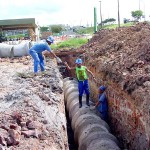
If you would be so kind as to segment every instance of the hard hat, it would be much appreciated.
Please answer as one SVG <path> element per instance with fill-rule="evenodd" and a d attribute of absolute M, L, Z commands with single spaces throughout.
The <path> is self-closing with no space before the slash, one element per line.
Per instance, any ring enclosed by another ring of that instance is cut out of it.
<path fill-rule="evenodd" d="M 47 41 L 52 42 L 50 43 L 54 43 L 54 38 L 51 36 L 50 35 L 47 39 Z"/>
<path fill-rule="evenodd" d="M 105 86 L 101 86 L 100 85 L 99 90 L 104 91 L 105 91 L 106 87 Z"/>
<path fill-rule="evenodd" d="M 79 59 L 76 59 L 75 63 L 78 64 L 82 64 L 82 59 L 78 58 Z"/>

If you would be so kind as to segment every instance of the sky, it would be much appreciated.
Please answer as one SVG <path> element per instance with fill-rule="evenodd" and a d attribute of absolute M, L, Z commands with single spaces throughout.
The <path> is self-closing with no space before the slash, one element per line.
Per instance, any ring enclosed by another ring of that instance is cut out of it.
<path fill-rule="evenodd" d="M 100 22 L 100 4 L 99 0 L 0 0 L 0 20 L 9 19 L 34 18 L 36 19 L 36 23 L 41 26 L 44 26 L 54 24 L 63 24 L 67 25 L 67 24 L 71 26 L 80 25 L 84 26 L 89 25 L 89 26 L 93 25 L 94 19 L 94 7 L 96 7 L 97 11 L 97 22 Z M 140 5 L 140 9 L 145 13 L 145 18 L 146 20 L 150 20 L 150 0 L 119 0 L 120 4 L 120 16 L 121 22 L 123 22 L 123 18 L 127 18 L 131 19 L 131 11 L 138 10 Z M 117 0 L 101 0 L 101 8 L 102 16 L 103 20 L 109 18 L 115 18 L 117 21 Z"/>

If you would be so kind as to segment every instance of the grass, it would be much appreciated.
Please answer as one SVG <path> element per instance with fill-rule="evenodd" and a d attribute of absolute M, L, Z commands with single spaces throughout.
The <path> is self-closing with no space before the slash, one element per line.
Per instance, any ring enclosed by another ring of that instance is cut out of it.
<path fill-rule="evenodd" d="M 79 34 L 93 34 L 94 32 L 94 27 L 87 27 L 87 28 L 79 30 L 78 31 Z M 105 29 L 114 29 L 118 27 L 118 24 L 112 24 L 110 25 L 104 25 L 102 28 Z M 125 23 L 127 24 L 122 24 L 119 26 L 123 27 L 127 26 L 131 26 L 135 23 Z M 101 27 L 100 26 L 96 27 L 99 29 L 97 30 L 101 29 Z"/>
<path fill-rule="evenodd" d="M 69 39 L 65 41 L 58 43 L 54 45 L 55 44 L 51 45 L 51 48 L 55 50 L 55 49 L 70 48 L 77 48 L 87 43 L 88 40 L 87 39 L 79 38 L 71 38 L 73 39 Z"/>
<path fill-rule="evenodd" d="M 106 29 L 114 29 L 118 27 L 118 24 L 113 24 L 111 25 L 107 25 L 102 28 Z M 122 27 L 124 27 L 131 26 L 135 23 L 128 23 L 124 24 L 119 25 Z"/>

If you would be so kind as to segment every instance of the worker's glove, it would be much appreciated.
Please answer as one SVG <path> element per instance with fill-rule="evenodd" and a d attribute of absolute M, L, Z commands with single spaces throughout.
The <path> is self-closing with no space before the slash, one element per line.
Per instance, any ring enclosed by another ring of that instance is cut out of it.
<path fill-rule="evenodd" d="M 58 64 L 61 63 L 62 63 L 62 61 L 58 56 L 56 59 Z"/>

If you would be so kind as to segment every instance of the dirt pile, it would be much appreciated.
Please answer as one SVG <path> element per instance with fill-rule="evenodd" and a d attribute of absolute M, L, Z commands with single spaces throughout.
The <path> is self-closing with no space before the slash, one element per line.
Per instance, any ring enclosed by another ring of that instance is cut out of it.
<path fill-rule="evenodd" d="M 85 58 L 90 64 L 94 66 L 96 65 L 99 71 L 103 73 L 106 78 L 119 84 L 123 91 L 124 90 L 134 98 L 139 100 L 143 100 L 148 101 L 150 96 L 150 24 L 146 23 L 140 23 L 136 25 L 129 27 L 123 27 L 118 29 L 112 30 L 102 30 L 96 33 L 94 37 L 89 41 L 89 43 L 80 49 L 86 49 Z M 141 104 L 137 101 L 136 103 Z"/>
<path fill-rule="evenodd" d="M 27 150 L 46 150 L 50 149 L 54 150 L 57 149 L 61 149 L 65 150 L 68 149 L 66 130 L 66 121 L 65 116 L 63 99 L 62 78 L 59 72 L 55 62 L 49 59 L 46 63 L 46 72 L 35 77 L 33 77 L 32 73 L 33 69 L 31 61 L 29 57 L 22 57 L 24 58 L 11 60 L 9 59 L 0 59 L 1 63 L 0 68 L 1 71 L 0 76 L 1 80 L 0 87 L 0 149 L 5 150 L 22 150 L 20 149 Z"/>

